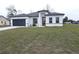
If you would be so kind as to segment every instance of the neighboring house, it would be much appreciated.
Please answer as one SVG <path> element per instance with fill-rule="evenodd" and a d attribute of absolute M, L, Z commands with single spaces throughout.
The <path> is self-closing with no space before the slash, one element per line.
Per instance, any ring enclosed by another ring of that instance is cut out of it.
<path fill-rule="evenodd" d="M 41 10 L 39 11 L 27 14 L 22 14 L 16 15 L 11 17 L 11 26 L 24 26 L 28 27 L 33 26 L 41 27 L 48 26 L 63 26 L 63 18 L 64 14 L 63 13 L 51 12 L 47 10 Z"/>
<path fill-rule="evenodd" d="M 79 22 L 78 21 L 74 21 L 74 22 L 71 23 L 73 24 L 79 24 Z"/>
<path fill-rule="evenodd" d="M 9 24 L 9 20 L 3 16 L 1 14 L 0 17 L 0 26 L 8 26 Z"/>

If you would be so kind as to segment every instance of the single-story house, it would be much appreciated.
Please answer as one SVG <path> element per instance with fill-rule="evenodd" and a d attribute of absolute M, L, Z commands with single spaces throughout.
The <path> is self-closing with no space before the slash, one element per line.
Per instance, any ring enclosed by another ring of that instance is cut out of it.
<path fill-rule="evenodd" d="M 79 22 L 78 21 L 74 21 L 74 22 L 71 23 L 73 24 L 79 24 Z"/>
<path fill-rule="evenodd" d="M 28 27 L 33 26 L 41 27 L 48 26 L 63 26 L 63 18 L 64 14 L 63 13 L 51 12 L 47 10 L 39 10 L 41 11 L 34 12 L 27 14 L 20 14 L 13 16 L 11 16 L 11 26 L 24 26 Z"/>
<path fill-rule="evenodd" d="M 70 22 L 64 22 L 64 24 L 73 24 Z"/>
<path fill-rule="evenodd" d="M 9 19 L 1 15 L 0 16 L 0 26 L 7 26 L 11 24 L 8 22 L 10 22 Z"/>

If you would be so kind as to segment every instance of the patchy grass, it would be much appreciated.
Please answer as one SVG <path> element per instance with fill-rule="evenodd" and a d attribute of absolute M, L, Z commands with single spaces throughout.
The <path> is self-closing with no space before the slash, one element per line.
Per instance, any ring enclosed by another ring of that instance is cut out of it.
<path fill-rule="evenodd" d="M 64 25 L 64 27 L 53 27 L 37 28 L 22 28 L 10 30 L 0 32 L 0 53 L 3 54 L 18 54 L 16 53 L 21 54 L 27 54 L 25 53 L 29 54 L 27 53 L 32 54 L 40 54 L 38 53 L 43 54 L 51 54 L 53 53 L 58 54 L 62 53 L 60 54 L 65 54 L 65 53 L 69 54 L 74 53 L 72 54 L 77 53 L 79 53 L 79 26 L 78 24 L 74 25 L 76 24 L 67 24 L 69 25 Z"/>

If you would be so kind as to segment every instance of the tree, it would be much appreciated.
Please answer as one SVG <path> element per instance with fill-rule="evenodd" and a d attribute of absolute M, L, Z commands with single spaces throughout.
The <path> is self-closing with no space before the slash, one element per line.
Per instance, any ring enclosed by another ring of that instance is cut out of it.
<path fill-rule="evenodd" d="M 77 21 L 78 23 L 79 21 L 79 20 Z"/>
<path fill-rule="evenodd" d="M 46 10 L 50 10 L 50 7 L 47 3 L 46 8 Z"/>
<path fill-rule="evenodd" d="M 7 17 L 13 16 L 17 14 L 17 11 L 13 5 L 10 6 L 6 8 L 8 12 Z"/>
<path fill-rule="evenodd" d="M 51 11 L 49 12 L 54 12 L 56 11 L 52 8 L 51 8 L 49 4 L 46 5 L 46 10 Z"/>
<path fill-rule="evenodd" d="M 22 12 L 23 11 L 19 10 L 18 9 L 17 14 L 22 14 Z"/>
<path fill-rule="evenodd" d="M 66 16 L 63 20 L 63 22 L 67 22 L 68 21 L 68 17 Z"/>
<path fill-rule="evenodd" d="M 72 23 L 75 22 L 75 21 L 71 19 L 67 21 L 70 22 Z"/>

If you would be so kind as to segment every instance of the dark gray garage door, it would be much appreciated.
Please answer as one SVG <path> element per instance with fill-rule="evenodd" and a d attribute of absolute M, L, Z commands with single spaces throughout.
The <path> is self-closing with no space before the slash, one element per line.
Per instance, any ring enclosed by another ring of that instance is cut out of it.
<path fill-rule="evenodd" d="M 13 26 L 25 26 L 25 19 L 13 19 Z"/>

